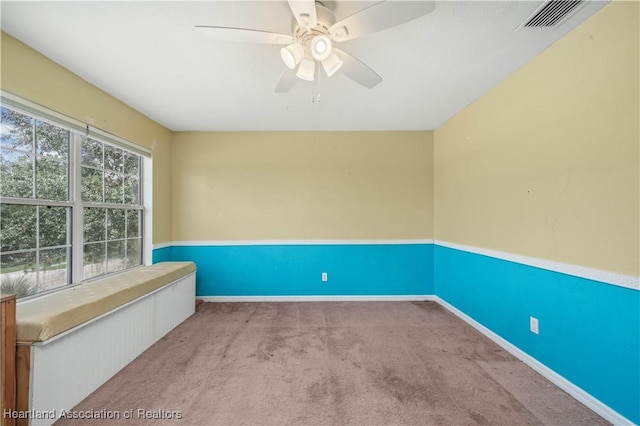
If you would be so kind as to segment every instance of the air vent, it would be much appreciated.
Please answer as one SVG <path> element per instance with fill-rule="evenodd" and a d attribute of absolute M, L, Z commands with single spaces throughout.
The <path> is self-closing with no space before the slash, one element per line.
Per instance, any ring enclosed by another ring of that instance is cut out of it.
<path fill-rule="evenodd" d="M 523 23 L 519 28 L 555 28 L 587 2 L 584 0 L 551 0 L 541 5 L 536 12 Z"/>

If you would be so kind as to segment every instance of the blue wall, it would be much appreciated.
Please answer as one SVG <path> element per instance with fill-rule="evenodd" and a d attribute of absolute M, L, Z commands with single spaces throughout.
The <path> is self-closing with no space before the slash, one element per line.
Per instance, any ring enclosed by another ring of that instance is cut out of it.
<path fill-rule="evenodd" d="M 434 248 L 435 264 L 435 294 L 612 408 L 636 423 L 640 422 L 640 293 L 634 290 L 458 250 L 438 246 Z M 539 336 L 529 332 L 529 316 L 539 318 Z"/>
<path fill-rule="evenodd" d="M 152 252 L 152 263 L 156 263 L 166 261 L 172 261 L 171 254 L 172 249 L 169 245 L 168 247 L 164 247 L 159 249 L 154 249 Z"/>
<path fill-rule="evenodd" d="M 167 260 L 167 256 L 173 261 L 191 260 L 197 264 L 197 296 L 278 296 L 341 295 L 434 295 L 433 276 L 433 244 L 338 244 L 333 245 L 262 245 L 240 246 L 172 246 L 169 254 L 164 252 L 154 253 L 154 261 Z M 328 272 L 328 282 L 321 282 L 321 272 Z"/>
<path fill-rule="evenodd" d="M 329 245 L 180 246 L 175 246 L 154 250 L 154 262 L 168 260 L 191 260 L 197 264 L 197 296 L 415 295 L 435 294 L 629 419 L 640 424 L 640 292 L 634 290 L 467 252 L 429 244 L 336 244 Z M 529 316 L 539 318 L 540 334 L 536 335 L 529 331 Z M 321 282 L 321 272 L 328 272 L 329 282 Z"/>

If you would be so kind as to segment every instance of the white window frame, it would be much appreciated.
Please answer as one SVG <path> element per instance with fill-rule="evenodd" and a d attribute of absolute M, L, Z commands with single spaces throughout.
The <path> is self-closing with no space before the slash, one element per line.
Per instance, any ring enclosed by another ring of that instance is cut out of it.
<path fill-rule="evenodd" d="M 22 98 L 4 90 L 0 90 L 0 105 L 35 118 L 52 124 L 70 131 L 70 149 L 68 162 L 69 172 L 69 199 L 65 201 L 50 201 L 44 200 L 3 197 L 3 201 L 13 201 L 18 204 L 31 205 L 50 205 L 71 207 L 72 215 L 72 227 L 67 231 L 71 233 L 71 283 L 49 291 L 42 292 L 20 299 L 23 300 L 89 282 L 99 280 L 105 276 L 117 274 L 123 271 L 118 271 L 90 278 L 84 280 L 84 240 L 83 236 L 84 228 L 83 211 L 86 206 L 126 209 L 127 205 L 123 205 L 107 203 L 91 203 L 85 204 L 82 199 L 82 188 L 81 184 L 82 168 L 81 161 L 82 137 L 88 137 L 138 155 L 142 158 L 141 164 L 142 170 L 140 184 L 140 195 L 142 199 L 142 248 L 141 265 L 150 265 L 152 261 L 152 169 L 151 150 L 133 143 L 121 138 Z"/>

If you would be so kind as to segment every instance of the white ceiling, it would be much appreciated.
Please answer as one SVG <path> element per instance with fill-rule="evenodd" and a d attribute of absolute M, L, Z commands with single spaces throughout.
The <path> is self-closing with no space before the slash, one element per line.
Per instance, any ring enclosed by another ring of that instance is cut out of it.
<path fill-rule="evenodd" d="M 436 128 L 560 38 L 607 3 L 592 1 L 556 29 L 514 30 L 539 7 L 542 1 L 437 1 L 435 12 L 407 23 L 338 46 L 366 63 L 384 78 L 374 89 L 366 89 L 339 73 L 329 78 L 323 75 L 318 84 L 320 102 L 312 103 L 313 84 L 299 80 L 289 93 L 273 93 L 283 68 L 278 45 L 259 45 L 214 41 L 199 37 L 193 26 L 202 25 L 253 28 L 290 34 L 291 12 L 285 1 L 59 2 L 15 2 L 2 0 L 1 4 L 1 29 L 171 130 L 251 131 L 264 130 L 427 130 Z M 375 2 L 351 1 L 323 1 L 341 19 Z"/>

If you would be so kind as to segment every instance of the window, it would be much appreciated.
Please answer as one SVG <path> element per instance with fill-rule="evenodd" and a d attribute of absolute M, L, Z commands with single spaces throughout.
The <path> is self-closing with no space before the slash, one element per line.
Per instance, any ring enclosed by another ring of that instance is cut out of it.
<path fill-rule="evenodd" d="M 83 132 L 63 119 L 57 120 L 47 115 L 23 111 L 12 106 L 1 106 L 0 143 L 0 277 L 3 293 L 15 293 L 20 297 L 46 292 L 93 278 L 141 265 L 143 261 L 143 223 L 144 211 L 142 195 L 143 157 L 123 144 L 109 143 L 108 137 L 103 138 Z"/>
<path fill-rule="evenodd" d="M 140 180 L 141 160 L 140 156 L 90 138 L 83 138 L 81 152 L 81 173 L 84 227 L 83 231 L 84 247 L 84 273 L 86 278 L 97 276 L 139 265 L 142 261 L 142 225 L 142 207 L 140 203 Z"/>

